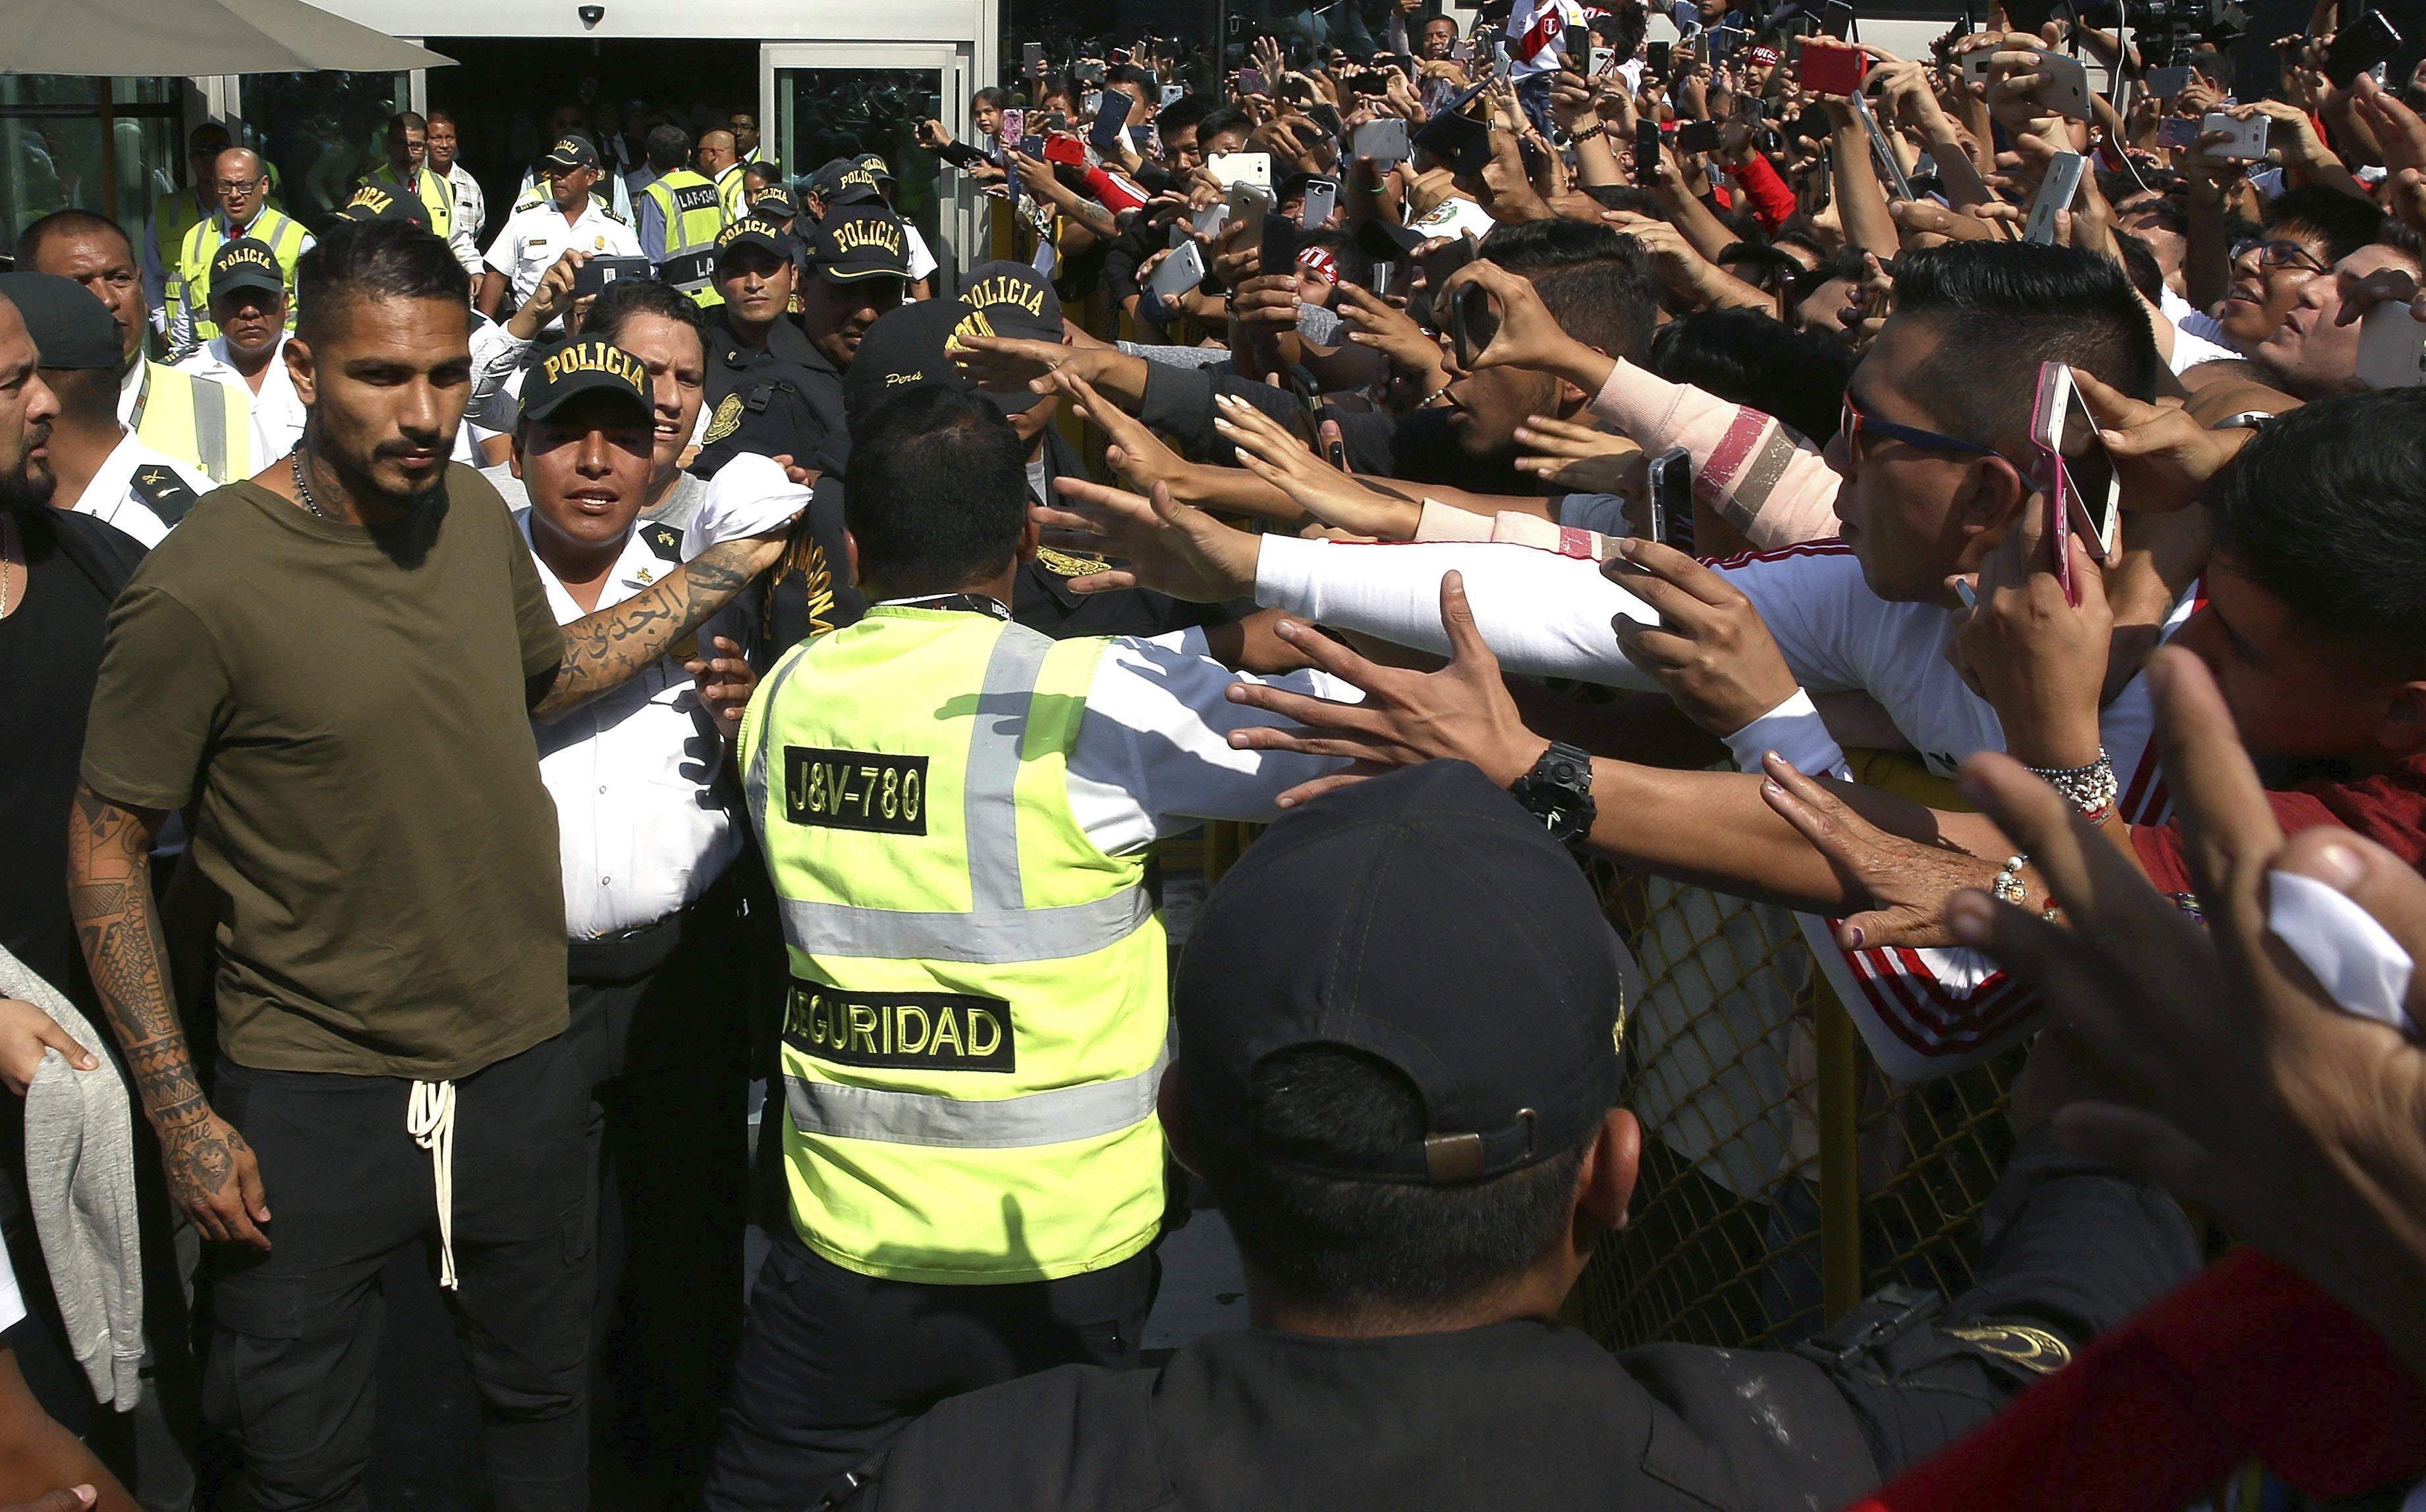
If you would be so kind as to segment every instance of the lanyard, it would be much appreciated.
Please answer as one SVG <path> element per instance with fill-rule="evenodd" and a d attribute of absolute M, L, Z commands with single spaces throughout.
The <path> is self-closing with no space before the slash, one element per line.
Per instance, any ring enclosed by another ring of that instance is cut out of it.
<path fill-rule="evenodd" d="M 1008 622 L 1012 616 L 1008 608 L 991 597 L 963 593 L 951 593 L 888 602 L 892 605 L 949 611 L 979 613 Z"/>
<path fill-rule="evenodd" d="M 148 404 L 151 371 L 151 365 L 139 356 L 136 359 L 140 366 L 140 377 L 137 394 L 127 419 L 126 427 L 130 432 L 138 431 Z"/>

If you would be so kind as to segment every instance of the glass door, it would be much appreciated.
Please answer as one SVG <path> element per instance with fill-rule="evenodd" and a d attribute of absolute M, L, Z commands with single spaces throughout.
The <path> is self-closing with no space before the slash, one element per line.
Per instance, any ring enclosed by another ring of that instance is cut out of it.
<path fill-rule="evenodd" d="M 918 145 L 914 130 L 925 119 L 939 119 L 958 140 L 968 135 L 967 48 L 950 42 L 768 43 L 761 47 L 761 120 L 766 148 L 796 186 L 832 158 L 872 152 L 884 158 L 896 177 L 892 199 L 895 211 L 915 227 L 941 265 L 937 293 L 956 290 L 958 274 L 972 262 L 974 201 L 962 174 L 945 174 L 939 157 Z"/>

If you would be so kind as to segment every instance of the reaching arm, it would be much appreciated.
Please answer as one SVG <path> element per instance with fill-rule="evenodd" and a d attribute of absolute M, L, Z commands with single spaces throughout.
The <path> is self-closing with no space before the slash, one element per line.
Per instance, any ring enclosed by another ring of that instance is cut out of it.
<path fill-rule="evenodd" d="M 544 723 L 621 684 L 664 656 L 675 643 L 726 605 L 741 587 L 779 560 L 789 527 L 788 521 L 782 529 L 711 545 L 647 592 L 563 627 L 563 659 L 529 709 L 532 719 Z"/>
<path fill-rule="evenodd" d="M 10 1512 L 137 1512 L 137 1504 L 117 1478 L 86 1445 L 48 1414 L 25 1383 L 12 1351 L 0 1349 L 0 1506 Z M 92 1493 L 89 1496 L 76 1493 L 78 1487 Z"/>
<path fill-rule="evenodd" d="M 109 1023 L 126 1054 L 142 1105 L 158 1136 L 170 1192 L 206 1238 L 269 1247 L 258 1226 L 270 1218 L 256 1161 L 245 1139 L 210 1108 L 199 1082 L 172 996 L 164 939 L 153 909 L 149 859 L 164 812 L 123 807 L 79 785 L 69 819 L 68 895 L 92 980 Z"/>

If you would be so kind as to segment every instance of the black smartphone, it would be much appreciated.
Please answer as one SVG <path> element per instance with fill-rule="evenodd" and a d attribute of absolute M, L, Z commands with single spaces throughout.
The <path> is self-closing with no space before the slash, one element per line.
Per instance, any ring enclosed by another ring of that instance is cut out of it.
<path fill-rule="evenodd" d="M 1660 131 L 1657 122 L 1648 119 L 1639 119 L 1637 124 L 1632 167 L 1633 176 L 1638 185 L 1648 186 L 1658 182 L 1660 143 Z"/>
<path fill-rule="evenodd" d="M 2379 9 L 2370 8 L 2356 20 L 2336 33 L 2323 60 L 2322 69 L 2328 80 L 2337 88 L 2347 88 L 2359 73 L 2389 59 L 2404 40 Z"/>
<path fill-rule="evenodd" d="M 1461 369 L 1473 372 L 1480 356 L 1496 336 L 1499 316 L 1487 290 L 1478 282 L 1461 285 L 1450 304 L 1448 314 L 1449 333 L 1456 362 Z"/>
<path fill-rule="evenodd" d="M 1136 102 L 1125 92 L 1106 89 L 1103 94 L 1090 131 L 1090 139 L 1099 153 L 1114 153 L 1117 150 L 1115 143 Z"/>
<path fill-rule="evenodd" d="M 1344 122 L 1336 107 L 1326 102 L 1315 104 L 1307 107 L 1306 114 L 1336 142 L 1346 136 Z"/>
<path fill-rule="evenodd" d="M 1854 19 L 1854 8 L 1849 0 L 1825 0 L 1821 9 L 1820 20 L 1821 29 L 1826 36 L 1840 40 L 1849 40 Z"/>
<path fill-rule="evenodd" d="M 1690 453 L 1680 445 L 1660 454 L 1647 464 L 1649 487 L 1648 539 L 1692 555 L 1694 547 L 1691 464 Z"/>
<path fill-rule="evenodd" d="M 1022 52 L 1022 70 L 1025 74 L 1032 75 L 1039 72 L 1044 57 L 1043 44 L 1036 42 L 1023 43 Z"/>
<path fill-rule="evenodd" d="M 649 279 L 652 275 L 652 265 L 646 257 L 593 256 L 576 268 L 573 289 L 574 298 L 598 295 L 614 282 L 634 279 Z"/>
<path fill-rule="evenodd" d="M 1301 229 L 1296 221 L 1286 216 L 1269 214 L 1264 220 L 1259 247 L 1261 275 L 1266 276 L 1294 272 L 1301 241 Z"/>
<path fill-rule="evenodd" d="M 1669 69 L 1672 53 L 1672 43 L 1662 40 L 1654 40 L 1647 43 L 1646 70 L 1649 73 L 1664 78 Z"/>
<path fill-rule="evenodd" d="M 1678 125 L 1674 144 L 1678 153 L 1707 153 L 1719 151 L 1722 144 L 1722 132 L 1718 122 L 1710 121 L 1687 121 Z"/>

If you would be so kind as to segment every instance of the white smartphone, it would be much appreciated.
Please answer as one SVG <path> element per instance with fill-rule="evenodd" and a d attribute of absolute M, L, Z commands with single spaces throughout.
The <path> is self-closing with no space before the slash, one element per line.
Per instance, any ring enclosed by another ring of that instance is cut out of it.
<path fill-rule="evenodd" d="M 1186 97 L 1187 90 L 1185 86 L 1176 84 L 1165 84 L 1160 87 L 1159 93 L 1160 105 L 1165 108 L 1179 102 Z"/>
<path fill-rule="evenodd" d="M 2375 306 L 2363 317 L 2355 368 L 2357 378 L 2372 390 L 2417 386 L 2426 381 L 2426 325 L 2415 320 L 2406 304 L 2387 300 Z"/>
<path fill-rule="evenodd" d="M 2053 245 L 2057 239 L 2056 213 L 2072 208 L 2083 178 L 2087 161 L 2081 153 L 2059 153 L 2054 156 L 2029 213 L 2023 240 L 2042 245 Z"/>
<path fill-rule="evenodd" d="M 1984 85 L 1989 77 L 1992 57 L 1997 48 L 1981 46 L 1964 55 L 1962 71 L 1966 81 L 1976 85 Z"/>
<path fill-rule="evenodd" d="M 1312 178 L 1307 182 L 1300 219 L 1301 226 L 1309 230 L 1322 228 L 1334 211 L 1338 185 L 1336 181 L 1326 178 Z"/>
<path fill-rule="evenodd" d="M 1231 210 L 1227 201 L 1217 202 L 1196 212 L 1191 220 L 1191 228 L 1196 234 L 1209 241 L 1218 238 Z"/>
<path fill-rule="evenodd" d="M 2201 122 L 2201 135 L 2218 132 L 2233 133 L 2232 138 L 2208 149 L 2214 156 L 2225 160 L 2257 162 L 2267 157 L 2270 121 L 2264 115 L 2256 115 L 2245 121 L 2238 121 L 2222 111 L 2208 113 Z"/>
<path fill-rule="evenodd" d="M 1205 276 L 1206 266 L 1200 248 L 1193 242 L 1185 242 L 1169 253 L 1157 265 L 1148 281 L 1147 290 L 1167 307 L 1175 304 L 1178 299 L 1200 285 Z"/>
<path fill-rule="evenodd" d="M 2079 396 L 2066 364 L 2051 361 L 2042 364 L 2032 419 L 2032 439 L 2042 450 L 2042 488 L 2060 497 L 2071 532 L 2086 537 L 2092 557 L 2106 566 L 2117 560 L 2121 517 L 2120 475 L 2098 436 L 2097 426 Z M 2060 529 L 2051 533 L 2059 572 L 2070 591 L 2069 565 Z"/>
<path fill-rule="evenodd" d="M 2085 121 L 2092 118 L 2091 92 L 2085 65 L 2078 59 L 2063 54 L 2041 51 L 2038 70 L 2048 75 L 2048 81 L 2034 97 L 2066 118 Z"/>
<path fill-rule="evenodd" d="M 1588 64 L 1593 78 L 1606 76 L 1616 62 L 1614 50 L 1607 47 L 1593 46 L 1589 50 Z"/>
<path fill-rule="evenodd" d="M 1271 186 L 1271 158 L 1269 153 L 1213 153 L 1206 159 L 1206 170 L 1217 185 L 1227 190 L 1246 183 L 1269 191 Z"/>

